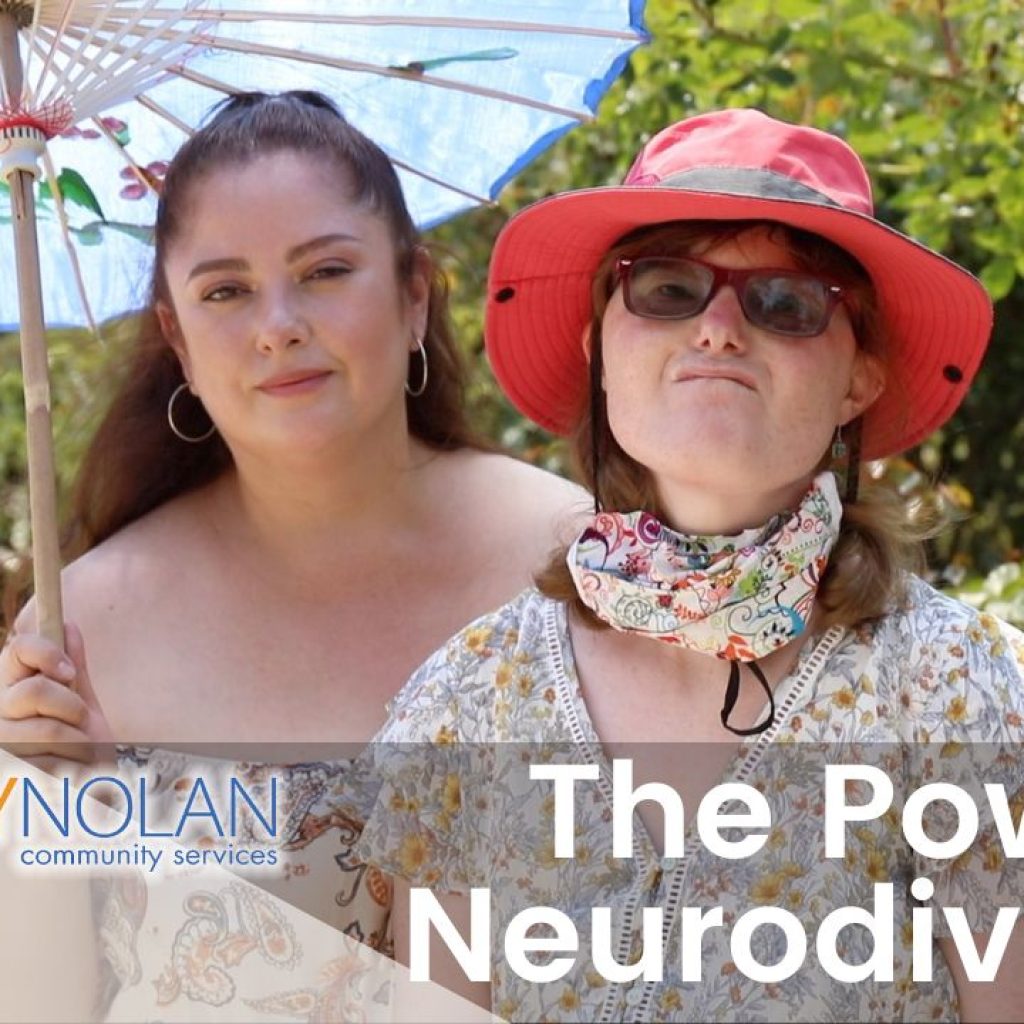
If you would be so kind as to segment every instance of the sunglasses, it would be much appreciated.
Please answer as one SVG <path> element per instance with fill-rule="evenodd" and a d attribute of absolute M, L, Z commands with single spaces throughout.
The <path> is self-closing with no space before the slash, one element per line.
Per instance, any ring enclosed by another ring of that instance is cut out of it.
<path fill-rule="evenodd" d="M 836 305 L 843 300 L 843 289 L 833 282 L 801 272 L 769 268 L 727 269 L 689 257 L 643 257 L 635 259 L 619 258 L 614 268 L 622 283 L 624 304 L 631 313 L 644 318 L 669 320 L 686 319 L 700 314 L 724 285 L 733 286 L 745 319 L 754 326 L 778 334 L 797 337 L 812 337 L 825 332 Z"/>

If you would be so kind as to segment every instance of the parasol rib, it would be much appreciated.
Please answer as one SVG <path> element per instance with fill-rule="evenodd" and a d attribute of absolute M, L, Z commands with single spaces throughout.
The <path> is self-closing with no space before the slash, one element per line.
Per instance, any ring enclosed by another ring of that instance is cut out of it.
<path fill-rule="evenodd" d="M 110 143 L 116 149 L 128 168 L 132 171 L 139 183 L 149 190 L 156 192 L 151 178 L 137 162 L 132 158 L 127 149 L 117 138 L 113 131 L 99 118 L 93 118 L 92 122 L 97 129 Z"/>
<path fill-rule="evenodd" d="M 33 17 L 28 32 L 28 40 L 27 57 L 23 69 L 24 77 L 30 80 L 30 71 L 32 62 L 33 44 L 40 21 L 42 13 L 42 4 L 37 0 L 33 8 Z"/>
<path fill-rule="evenodd" d="M 479 204 L 487 206 L 496 206 L 495 201 L 489 197 L 480 195 L 462 188 L 454 183 L 446 181 L 393 156 L 388 154 L 391 161 L 394 165 L 401 168 L 409 173 L 471 200 Z"/>
<path fill-rule="evenodd" d="M 43 160 L 46 178 L 50 188 L 62 233 L 85 316 L 90 330 L 94 336 L 99 337 L 98 327 L 93 316 L 77 252 L 71 241 L 70 225 L 56 170 L 49 153 L 44 153 Z"/>
<path fill-rule="evenodd" d="M 141 94 L 134 98 L 140 105 L 179 129 L 188 139 L 195 133 L 191 127 L 171 112 L 145 95 Z"/>
<path fill-rule="evenodd" d="M 640 34 L 636 31 L 613 29 L 604 29 L 582 26 L 476 18 L 383 15 L 352 16 L 348 15 L 285 13 L 269 11 L 237 11 L 211 10 L 192 16 L 185 14 L 180 16 L 182 21 L 192 17 L 212 22 L 230 22 L 250 23 L 260 21 L 303 24 L 314 23 L 320 24 L 437 28 L 445 28 L 540 33 L 604 38 L 620 40 L 636 40 Z M 155 14 L 162 14 L 158 9 Z"/>

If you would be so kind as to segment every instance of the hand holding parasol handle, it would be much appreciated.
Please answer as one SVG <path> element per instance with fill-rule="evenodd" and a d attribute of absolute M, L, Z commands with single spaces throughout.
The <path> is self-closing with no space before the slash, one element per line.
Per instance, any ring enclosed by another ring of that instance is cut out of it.
<path fill-rule="evenodd" d="M 26 411 L 31 534 L 33 544 L 37 631 L 60 647 L 64 647 L 62 602 L 60 587 L 61 560 L 58 535 L 56 481 L 51 422 L 51 400 L 41 288 L 38 246 L 35 232 L 34 165 L 7 158 L 18 142 L 0 137 L 0 172 L 5 176 L 10 189 L 19 286 L 20 339 Z M 18 40 L 18 26 L 13 15 L 0 13 L 0 71 L 8 106 L 17 107 L 22 93 L 22 68 Z"/>

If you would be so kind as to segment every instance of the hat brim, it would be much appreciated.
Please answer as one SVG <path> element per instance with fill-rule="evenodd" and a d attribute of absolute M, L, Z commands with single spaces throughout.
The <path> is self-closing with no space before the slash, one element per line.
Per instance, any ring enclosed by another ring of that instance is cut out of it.
<path fill-rule="evenodd" d="M 825 237 L 855 257 L 872 278 L 886 332 L 887 387 L 864 415 L 863 458 L 881 458 L 913 447 L 944 423 L 961 403 L 980 365 L 992 328 L 992 303 L 980 282 L 961 267 L 867 215 L 823 203 L 655 187 L 592 188 L 558 195 L 529 206 L 509 221 L 499 237 L 491 260 L 485 331 L 486 348 L 495 375 L 511 401 L 526 416 L 557 435 L 571 433 L 583 413 L 588 382 L 582 335 L 590 320 L 590 284 L 601 259 L 615 241 L 639 227 L 677 220 L 762 220 L 778 222 Z"/>

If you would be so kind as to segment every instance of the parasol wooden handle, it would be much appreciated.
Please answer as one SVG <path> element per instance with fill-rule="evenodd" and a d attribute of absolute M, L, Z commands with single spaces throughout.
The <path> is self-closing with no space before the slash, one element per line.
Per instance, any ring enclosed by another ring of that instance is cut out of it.
<path fill-rule="evenodd" d="M 50 387 L 43 308 L 32 173 L 15 169 L 8 178 L 10 193 L 19 286 L 20 343 L 26 407 L 30 520 L 33 545 L 37 632 L 64 648 L 63 614 L 60 581 L 61 563 L 57 519 L 56 477 L 52 435 Z M 16 22 L 11 13 L 0 14 L 0 69 L 4 94 L 8 103 L 16 107 L 20 102 L 22 87 L 22 70 Z"/>
<path fill-rule="evenodd" d="M 51 419 L 51 399 L 34 210 L 33 178 L 23 171 L 16 171 L 9 181 L 15 233 L 19 290 L 21 356 L 26 408 L 28 475 L 37 631 L 63 649 L 64 643 L 62 599 L 60 585 L 61 560 L 58 531 L 56 478 Z"/>

